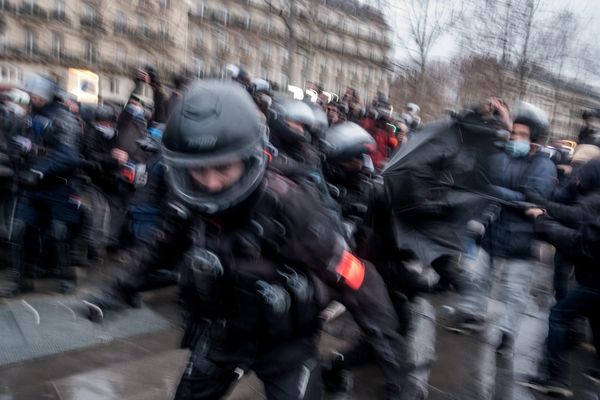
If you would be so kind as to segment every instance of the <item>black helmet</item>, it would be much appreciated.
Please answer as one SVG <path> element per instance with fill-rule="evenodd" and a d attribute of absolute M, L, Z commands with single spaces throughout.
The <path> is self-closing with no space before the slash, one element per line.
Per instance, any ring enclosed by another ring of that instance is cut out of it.
<path fill-rule="evenodd" d="M 582 113 L 582 119 L 587 120 L 585 119 L 594 118 L 598 118 L 600 115 L 600 113 L 598 109 L 593 108 L 591 109 L 585 109 Z"/>
<path fill-rule="evenodd" d="M 94 119 L 97 121 L 105 121 L 116 122 L 117 120 L 117 114 L 114 108 L 108 105 L 101 105 L 99 106 L 98 106 L 95 112 Z"/>
<path fill-rule="evenodd" d="M 363 156 L 372 152 L 376 147 L 376 143 L 373 137 L 365 130 L 360 126 L 352 122 L 344 122 L 346 123 L 337 124 L 328 129 L 323 143 L 323 150 L 326 156 L 329 161 L 344 161 Z"/>
<path fill-rule="evenodd" d="M 537 142 L 543 139 L 547 135 L 549 128 L 549 121 L 546 113 L 538 107 L 526 102 L 519 102 L 513 115 L 513 123 L 517 123 L 525 125 L 530 128 L 530 140 L 533 142 Z"/>
<path fill-rule="evenodd" d="M 51 124 L 52 133 L 46 136 L 49 143 L 56 144 L 56 145 L 61 144 L 73 148 L 77 148 L 79 144 L 79 141 L 82 135 L 82 123 L 78 117 L 66 109 L 67 108 L 59 107 L 53 117 Z"/>
<path fill-rule="evenodd" d="M 168 121 L 162 138 L 164 160 L 167 166 L 167 180 L 177 197 L 190 206 L 203 213 L 212 214 L 228 209 L 246 199 L 259 185 L 266 169 L 267 157 L 264 151 L 266 144 L 266 128 L 262 122 L 258 110 L 249 94 L 239 84 L 217 81 L 196 81 L 190 87 L 173 111 Z M 206 167 L 223 165 L 243 159 L 245 166 L 244 174 L 238 182 L 218 193 L 208 193 L 200 188 L 190 176 L 189 170 Z"/>
<path fill-rule="evenodd" d="M 315 114 L 309 105 L 301 101 L 289 99 L 284 99 L 273 102 L 269 115 L 269 125 L 271 137 L 275 145 L 288 144 L 292 144 L 300 142 L 306 142 L 310 140 L 310 136 L 309 129 L 316 124 Z M 291 127 L 286 121 L 292 121 L 303 125 L 304 131 L 300 132 Z"/>

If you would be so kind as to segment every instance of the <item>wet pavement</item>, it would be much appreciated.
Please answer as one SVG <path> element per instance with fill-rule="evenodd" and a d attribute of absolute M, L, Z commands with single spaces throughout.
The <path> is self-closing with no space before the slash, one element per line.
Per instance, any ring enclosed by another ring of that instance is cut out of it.
<path fill-rule="evenodd" d="M 58 399 L 63 400 L 94 400 L 109 399 L 146 400 L 171 399 L 189 353 L 177 348 L 181 333 L 176 291 L 173 287 L 161 290 L 144 294 L 144 303 L 171 324 L 170 328 L 156 332 L 113 340 L 102 344 L 32 360 L 11 364 L 0 368 L 0 400 Z M 514 376 L 535 373 L 547 327 L 547 295 L 539 289 L 529 305 L 517 338 L 515 354 L 512 360 L 497 359 L 495 352 L 498 334 L 493 328 L 493 322 L 502 310 L 501 305 L 491 299 L 489 327 L 482 333 L 472 337 L 452 333 L 438 325 L 436 331 L 436 359 L 428 382 L 429 400 L 532 400 L 546 398 L 514 384 Z M 576 393 L 574 399 L 588 400 L 597 399 L 592 393 L 600 393 L 600 387 L 595 387 L 581 375 L 582 368 L 593 365 L 595 355 L 589 350 L 578 347 L 572 350 L 572 377 Z M 327 326 L 321 340 L 321 352 L 326 357 L 332 350 L 345 348 L 356 336 L 356 327 L 348 316 L 344 315 Z M 355 370 L 354 399 L 378 399 L 381 380 L 379 371 L 372 365 Z M 252 374 L 243 378 L 227 399 L 263 399 L 262 385 Z M 426 299 L 438 313 L 455 298 L 451 294 L 430 295 Z M 45 294 L 33 294 L 22 297 L 29 300 L 49 295 L 47 290 Z M 342 399 L 338 396 L 327 395 L 326 399 Z"/>

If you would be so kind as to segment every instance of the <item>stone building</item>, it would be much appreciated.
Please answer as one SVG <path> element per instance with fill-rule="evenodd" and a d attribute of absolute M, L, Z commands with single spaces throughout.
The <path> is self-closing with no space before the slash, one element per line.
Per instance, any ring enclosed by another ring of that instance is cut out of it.
<path fill-rule="evenodd" d="M 145 64 L 155 65 L 167 82 L 174 73 L 185 71 L 194 76 L 225 76 L 225 64 L 244 64 L 252 76 L 270 79 L 285 88 L 289 84 L 304 87 L 310 82 L 321 83 L 327 91 L 338 92 L 350 84 L 364 94 L 388 91 L 390 76 L 388 55 L 391 49 L 391 32 L 381 13 L 351 0 L 298 0 L 278 1 L 282 9 L 271 6 L 263 0 L 0 0 L 0 84 L 20 84 L 26 71 L 52 73 L 63 83 L 67 78 L 67 68 L 87 69 L 100 75 L 100 97 L 111 100 L 124 101 L 133 87 L 130 77 L 134 69 Z"/>
<path fill-rule="evenodd" d="M 305 88 L 311 83 L 321 83 L 326 90 L 338 93 L 350 84 L 363 94 L 379 91 L 386 93 L 389 89 L 390 72 L 388 56 L 391 50 L 391 32 L 381 13 L 353 2 L 308 0 L 291 2 L 278 8 L 272 7 L 265 0 L 224 0 L 193 1 L 189 14 L 189 65 L 193 73 L 200 76 L 221 74 L 224 64 L 243 64 L 253 76 L 269 79 L 284 87 L 289 84 Z"/>

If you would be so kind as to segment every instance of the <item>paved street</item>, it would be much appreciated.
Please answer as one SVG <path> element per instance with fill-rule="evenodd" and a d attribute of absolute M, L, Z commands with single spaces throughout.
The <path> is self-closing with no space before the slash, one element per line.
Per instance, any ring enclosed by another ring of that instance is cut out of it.
<path fill-rule="evenodd" d="M 63 400 L 137 399 L 154 400 L 171 398 L 188 356 L 186 351 L 177 348 L 181 333 L 176 293 L 174 287 L 144 294 L 145 305 L 169 323 L 170 327 L 159 331 L 123 338 L 106 337 L 102 343 L 37 359 L 14 363 L 0 367 L 0 400 L 58 399 Z M 437 356 L 429 382 L 429 399 L 436 400 L 458 399 L 463 400 L 530 400 L 543 398 L 513 384 L 513 376 L 534 372 L 546 328 L 546 306 L 543 300 L 546 295 L 539 291 L 529 306 L 518 338 L 514 361 L 497 361 L 494 348 L 498 335 L 491 329 L 476 337 L 463 336 L 451 333 L 438 326 L 436 344 Z M 344 315 L 327 326 L 321 342 L 321 351 L 325 355 L 334 349 L 341 349 L 356 336 L 356 328 L 348 316 Z M 592 363 L 594 354 L 579 346 L 573 351 L 572 358 L 574 362 L 573 378 L 576 389 L 575 399 L 592 400 L 591 391 L 599 392 L 600 388 L 595 388 L 581 376 L 580 369 Z M 368 366 L 356 371 L 354 399 L 373 399 L 377 396 L 381 375 L 374 366 Z M 250 375 L 244 378 L 231 393 L 228 399 L 264 399 L 260 382 Z M 43 298 L 46 302 L 60 301 L 62 297 L 50 291 L 51 281 L 40 284 L 40 292 L 9 301 L 15 303 L 25 299 L 30 305 Z M 451 299 L 451 295 L 430 295 L 428 299 L 438 313 Z M 502 308 L 492 300 L 490 305 L 492 321 Z M 339 398 L 328 394 L 327 399 Z M 332 334 L 347 340 L 335 339 Z"/>

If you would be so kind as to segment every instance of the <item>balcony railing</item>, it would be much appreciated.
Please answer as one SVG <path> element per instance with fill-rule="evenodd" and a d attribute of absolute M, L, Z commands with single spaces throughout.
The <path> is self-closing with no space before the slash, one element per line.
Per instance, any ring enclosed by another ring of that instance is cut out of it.
<path fill-rule="evenodd" d="M 151 12 L 149 13 L 154 13 L 158 11 L 158 4 L 154 3 L 156 2 L 152 0 L 137 0 L 137 4 L 136 9 L 140 11 Z"/>
<path fill-rule="evenodd" d="M 3 1 L 5 2 L 0 2 L 0 10 L 7 12 L 13 11 L 15 7 L 7 0 Z"/>
<path fill-rule="evenodd" d="M 47 20 L 48 18 L 48 12 L 43 8 L 36 4 L 24 3 L 18 10 L 19 15 L 24 17 L 28 17 Z"/>
<path fill-rule="evenodd" d="M 83 29 L 86 29 L 95 31 L 99 31 L 103 32 L 104 30 L 103 26 L 102 25 L 102 19 L 99 17 L 82 16 L 80 19 L 80 24 Z"/>
<path fill-rule="evenodd" d="M 66 14 L 64 10 L 56 10 L 56 9 L 51 11 L 50 15 L 50 19 L 57 21 L 60 21 L 64 23 L 68 23 L 69 19 L 66 15 Z"/>

